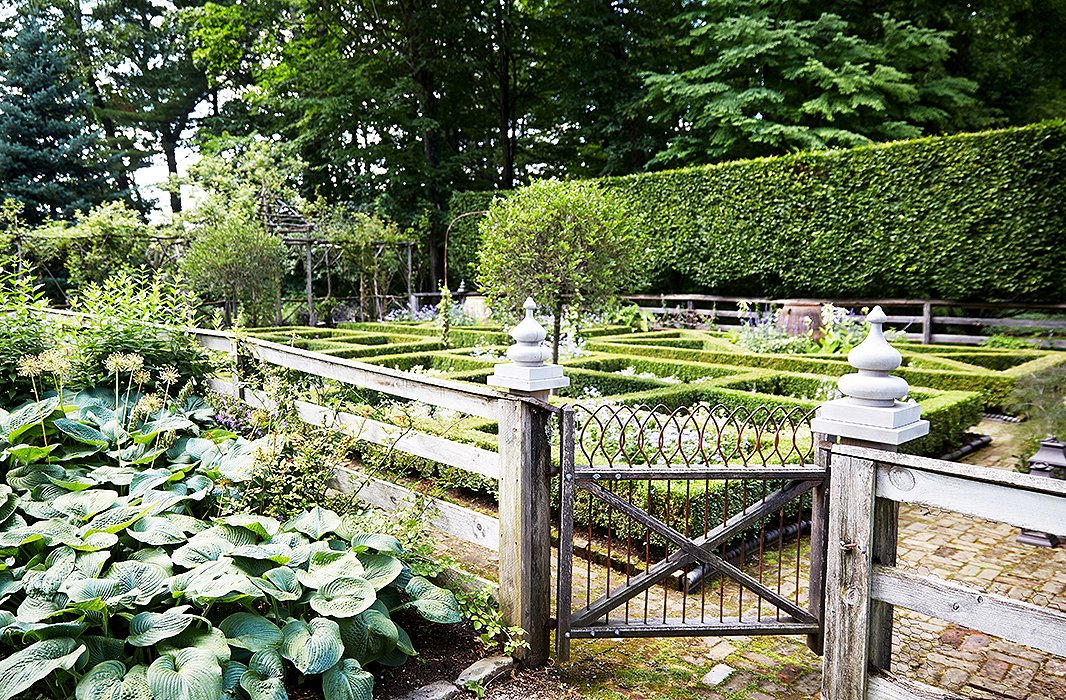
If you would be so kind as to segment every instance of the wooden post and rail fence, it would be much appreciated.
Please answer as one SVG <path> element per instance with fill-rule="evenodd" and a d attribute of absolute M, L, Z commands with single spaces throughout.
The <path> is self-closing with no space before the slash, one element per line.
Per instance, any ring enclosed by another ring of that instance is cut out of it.
<path fill-rule="evenodd" d="M 977 345 L 990 336 L 989 329 L 1000 332 L 1004 329 L 1023 329 L 1028 332 L 1066 335 L 1066 304 L 988 303 L 922 299 L 775 299 L 699 294 L 641 294 L 624 297 L 639 306 L 641 310 L 655 315 L 696 319 L 728 328 L 758 316 L 751 310 L 743 310 L 742 305 L 758 307 L 780 307 L 784 312 L 829 303 L 841 308 L 856 310 L 880 306 L 887 311 L 887 323 L 904 332 L 908 340 L 925 344 L 938 343 Z M 1012 318 L 999 315 L 1021 312 L 1035 312 L 1057 318 Z M 1066 348 L 1066 338 L 1044 338 L 1043 343 L 1052 348 Z"/>
<path fill-rule="evenodd" d="M 893 606 L 906 608 L 1066 657 L 1066 614 L 896 568 L 898 503 L 917 503 L 1040 531 L 1058 531 L 1066 520 L 1066 482 L 896 453 L 898 446 L 929 431 L 916 403 L 899 401 L 909 390 L 905 381 L 891 374 L 902 358 L 884 339 L 881 326 L 890 319 L 878 308 L 869 315 L 870 335 L 848 357 L 859 373 L 842 376 L 839 384 L 844 397 L 823 404 L 809 426 L 815 434 L 814 462 L 819 482 L 812 489 L 810 580 L 811 648 L 824 655 L 822 698 L 826 700 L 928 700 L 955 696 L 891 676 Z M 534 304 L 528 300 L 525 320 L 511 332 L 517 343 L 508 351 L 509 362 L 498 365 L 489 383 L 501 389 L 413 374 L 218 331 L 187 329 L 203 347 L 229 354 L 237 368 L 238 353 L 272 365 L 498 421 L 498 450 L 494 452 L 437 435 L 299 401 L 295 404 L 302 421 L 344 432 L 362 440 L 498 480 L 499 517 L 433 498 L 432 527 L 499 553 L 499 601 L 506 624 L 523 627 L 529 647 L 517 653 L 521 662 L 534 667 L 548 662 L 551 632 L 569 630 L 565 614 L 551 615 L 551 536 L 553 517 L 548 500 L 552 466 L 549 427 L 557 416 L 561 431 L 560 468 L 565 473 L 574 473 L 574 413 L 547 403 L 549 390 L 568 384 L 559 366 L 548 364 L 543 329 L 533 317 Z M 363 475 L 349 475 L 361 498 L 388 510 L 416 494 L 400 485 Z M 710 551 L 714 538 L 691 540 L 662 525 L 663 536 L 676 538 L 689 560 L 737 571 Z M 244 387 L 236 371 L 231 381 L 213 380 L 214 386 L 258 407 L 273 408 L 267 394 Z M 559 548 L 572 548 L 572 519 L 560 524 Z M 79 315 L 58 311 L 56 315 L 76 323 Z M 564 489 L 563 508 L 574 505 Z M 718 529 L 735 527 L 738 516 Z M 695 469 L 712 472 L 712 464 Z"/>

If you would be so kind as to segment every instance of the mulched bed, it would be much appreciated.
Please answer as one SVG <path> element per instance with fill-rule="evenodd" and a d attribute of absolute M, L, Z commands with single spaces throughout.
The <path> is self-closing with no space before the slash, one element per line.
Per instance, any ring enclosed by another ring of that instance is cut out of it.
<path fill-rule="evenodd" d="M 485 650 L 468 621 L 446 626 L 429 623 L 410 611 L 402 611 L 394 614 L 393 619 L 408 632 L 419 655 L 397 668 L 383 668 L 371 663 L 367 668 L 375 675 L 374 698 L 384 700 L 402 696 L 425 685 L 439 680 L 454 681 L 467 666 L 491 653 Z M 292 681 L 286 685 L 290 700 L 323 700 L 316 676 L 311 685 L 301 686 Z"/>

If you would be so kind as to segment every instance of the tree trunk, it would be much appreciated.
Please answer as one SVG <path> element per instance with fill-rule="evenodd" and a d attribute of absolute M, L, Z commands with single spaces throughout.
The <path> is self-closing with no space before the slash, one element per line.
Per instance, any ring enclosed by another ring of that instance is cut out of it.
<path fill-rule="evenodd" d="M 177 135 L 173 133 L 169 125 L 162 127 L 160 132 L 161 136 L 161 145 L 166 161 L 168 171 L 171 175 L 178 176 L 178 171 L 176 154 L 177 144 Z M 171 210 L 174 215 L 182 211 L 182 207 L 180 191 L 174 190 L 169 193 Z"/>
<path fill-rule="evenodd" d="M 553 333 L 552 354 L 552 361 L 554 364 L 558 364 L 559 358 L 559 349 L 561 330 L 561 323 L 563 307 L 562 303 L 559 303 L 556 308 L 555 312 Z"/>
<path fill-rule="evenodd" d="M 501 4 L 498 44 L 499 42 L 499 82 L 500 86 L 499 109 L 499 134 L 501 150 L 500 156 L 501 161 L 500 189 L 513 189 L 515 170 L 512 127 L 514 118 L 514 108 L 511 75 L 510 14 L 512 2 L 506 1 Z"/>

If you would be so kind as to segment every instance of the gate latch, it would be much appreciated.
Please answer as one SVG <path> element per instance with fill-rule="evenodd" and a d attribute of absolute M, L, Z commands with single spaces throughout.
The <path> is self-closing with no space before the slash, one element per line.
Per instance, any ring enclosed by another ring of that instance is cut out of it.
<path fill-rule="evenodd" d="M 847 552 L 858 550 L 857 551 L 862 554 L 865 554 L 865 548 L 861 546 L 856 542 L 846 542 L 841 539 L 840 545 L 841 549 Z"/>

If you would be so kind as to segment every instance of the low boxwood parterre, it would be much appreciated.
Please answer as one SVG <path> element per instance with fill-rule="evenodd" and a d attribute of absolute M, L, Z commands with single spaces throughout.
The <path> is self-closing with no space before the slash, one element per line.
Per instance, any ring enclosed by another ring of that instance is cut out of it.
<path fill-rule="evenodd" d="M 796 415 L 809 414 L 835 391 L 837 377 L 853 371 L 843 355 L 781 355 L 753 353 L 731 343 L 725 334 L 711 331 L 671 330 L 636 333 L 609 328 L 590 332 L 582 355 L 562 360 L 572 384 L 551 400 L 556 403 L 574 403 L 583 405 L 656 406 L 665 411 L 713 405 L 749 411 L 794 410 Z M 911 383 L 910 397 L 918 401 L 932 428 L 929 435 L 904 446 L 907 452 L 937 456 L 956 448 L 987 407 L 999 407 L 1020 377 L 1066 363 L 1066 353 L 1039 350 L 1025 351 L 900 344 L 904 362 L 898 373 Z M 408 344 L 374 346 L 375 353 L 360 357 L 363 362 L 455 380 L 485 383 L 496 363 L 502 361 L 507 346 L 478 343 L 473 347 L 407 352 Z M 430 479 L 440 489 L 456 488 L 495 499 L 497 487 L 493 480 L 429 460 L 363 442 L 360 448 L 364 464 L 373 469 Z M 386 422 L 390 411 L 403 413 L 403 423 L 427 432 L 444 432 L 448 438 L 488 449 L 496 449 L 496 423 L 472 417 L 421 415 L 427 407 L 403 402 L 384 407 L 364 406 Z M 684 491 L 656 481 L 636 485 L 640 497 L 671 506 L 675 527 L 699 529 L 702 512 L 682 521 Z M 607 509 L 594 506 L 575 510 L 576 526 L 607 527 L 611 516 Z M 346 331 L 393 335 L 400 323 L 354 324 Z M 427 324 L 402 324 L 406 336 L 419 332 L 428 340 L 437 331 Z M 725 484 L 712 482 L 700 485 L 699 497 L 714 501 Z M 733 498 L 727 517 L 741 501 Z M 488 334 L 488 327 L 472 332 Z"/>
<path fill-rule="evenodd" d="M 214 409 L 195 397 L 175 400 L 140 394 L 120 380 L 115 388 L 46 395 L 0 415 L 0 643 L 0 698 L 8 700 L 28 689 L 53 698 L 157 700 L 216 700 L 220 698 L 285 699 L 287 676 L 318 676 L 326 700 L 371 700 L 374 677 L 363 668 L 366 664 L 399 665 L 415 652 L 410 639 L 391 614 L 405 609 L 435 623 L 459 622 L 455 596 L 413 572 L 398 539 L 361 529 L 359 521 L 316 506 L 285 521 L 248 513 L 228 513 L 223 509 L 280 439 L 272 434 L 251 442 L 214 424 Z"/>

